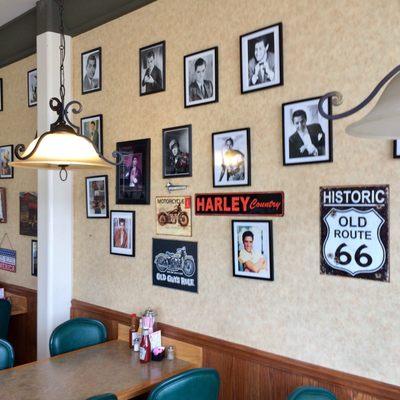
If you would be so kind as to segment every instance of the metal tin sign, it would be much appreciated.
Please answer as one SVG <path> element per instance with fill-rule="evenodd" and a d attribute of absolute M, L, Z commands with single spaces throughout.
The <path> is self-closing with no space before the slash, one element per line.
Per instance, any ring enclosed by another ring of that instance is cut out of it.
<path fill-rule="evenodd" d="M 337 275 L 384 281 L 389 282 L 389 221 L 388 217 L 389 195 L 389 185 L 379 186 L 343 187 L 330 187 L 320 188 L 321 220 L 321 262 L 320 269 L 322 274 Z"/>
<path fill-rule="evenodd" d="M 222 193 L 218 194 L 212 193 L 195 195 L 195 215 L 247 215 L 284 216 L 284 192 L 255 192 L 253 193 Z"/>
<path fill-rule="evenodd" d="M 16 272 L 16 252 L 15 250 L 0 248 L 0 270 L 4 270 L 10 272 Z"/>

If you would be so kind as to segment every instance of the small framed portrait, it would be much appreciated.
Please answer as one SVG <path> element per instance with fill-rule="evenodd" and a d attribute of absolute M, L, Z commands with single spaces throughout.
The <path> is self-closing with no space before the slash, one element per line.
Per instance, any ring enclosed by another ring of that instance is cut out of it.
<path fill-rule="evenodd" d="M 400 158 L 400 140 L 394 140 L 393 143 L 393 158 Z"/>
<path fill-rule="evenodd" d="M 318 105 L 320 98 L 318 97 L 282 104 L 282 129 L 283 151 L 283 165 L 293 165 L 313 163 L 328 162 L 332 162 L 332 125 L 330 121 L 322 117 L 318 110 Z M 331 114 L 331 101 L 324 102 L 324 111 Z"/>
<path fill-rule="evenodd" d="M 186 108 L 210 103 L 218 102 L 218 46 L 199 52 L 184 56 L 184 104 Z"/>
<path fill-rule="evenodd" d="M 92 141 L 95 146 L 100 154 L 103 154 L 103 121 L 102 114 L 98 114 L 100 115 L 95 115 L 81 118 L 81 133 Z"/>
<path fill-rule="evenodd" d="M 135 211 L 119 211 L 111 210 L 110 227 L 110 254 L 128 256 L 135 257 Z"/>
<path fill-rule="evenodd" d="M 241 60 L 241 90 L 242 94 L 254 91 L 273 87 L 283 85 L 283 61 L 282 38 L 282 23 L 280 23 L 245 34 L 240 37 Z"/>
<path fill-rule="evenodd" d="M 233 276 L 274 281 L 273 256 L 272 221 L 266 220 L 253 220 L 249 221 L 239 220 L 232 220 L 232 239 L 233 261 Z"/>
<path fill-rule="evenodd" d="M 32 107 L 37 105 L 37 69 L 34 69 L 27 72 L 27 79 L 28 99 L 28 107 Z"/>
<path fill-rule="evenodd" d="M 37 240 L 31 240 L 31 275 L 37 277 L 38 257 L 38 244 Z"/>
<path fill-rule="evenodd" d="M 117 151 L 121 154 L 123 162 L 116 166 L 116 204 L 150 204 L 150 139 L 135 140 L 117 143 Z"/>
<path fill-rule="evenodd" d="M 102 76 L 101 53 L 101 47 L 94 49 L 90 50 L 81 54 L 81 74 L 82 90 L 82 94 L 85 94 L 101 90 L 102 86 Z"/>
<path fill-rule="evenodd" d="M 3 111 L 3 80 L 4 79 L 0 78 L 0 111 Z"/>
<path fill-rule="evenodd" d="M 165 74 L 165 41 L 163 41 L 158 43 L 147 46 L 140 49 L 139 52 L 140 89 L 140 96 L 146 95 L 163 91 L 165 91 L 165 83 L 166 79 Z"/>
<path fill-rule="evenodd" d="M 212 133 L 212 140 L 213 162 L 213 187 L 244 186 L 251 186 L 251 163 L 250 140 L 250 128 L 241 129 Z"/>
<path fill-rule="evenodd" d="M 2 187 L 0 189 L 0 223 L 6 223 L 7 221 L 7 209 L 6 192 L 6 188 Z"/>
<path fill-rule="evenodd" d="M 20 208 L 20 235 L 32 236 L 37 237 L 37 193 L 35 192 L 19 192 Z"/>
<path fill-rule="evenodd" d="M 163 178 L 186 177 L 192 176 L 192 126 L 190 125 L 176 127 L 163 129 Z"/>
<path fill-rule="evenodd" d="M 12 145 L 3 145 L 5 146 L 0 146 L 0 179 L 12 179 L 14 176 L 14 168 L 9 165 L 9 163 L 13 161 L 14 157 L 14 146 Z"/>
<path fill-rule="evenodd" d="M 108 176 L 103 175 L 101 176 L 96 176 L 86 177 L 86 202 L 87 218 L 109 218 L 108 206 Z"/>

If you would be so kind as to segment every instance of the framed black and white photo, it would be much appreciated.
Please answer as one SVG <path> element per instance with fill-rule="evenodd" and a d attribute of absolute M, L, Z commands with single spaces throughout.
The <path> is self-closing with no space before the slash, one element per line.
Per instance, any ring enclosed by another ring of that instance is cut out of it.
<path fill-rule="evenodd" d="M 14 153 L 13 152 L 14 146 L 12 145 L 3 145 L 5 146 L 0 146 L 0 179 L 12 179 L 14 176 L 14 168 L 9 165 L 9 163 L 13 161 L 14 157 Z"/>
<path fill-rule="evenodd" d="M 27 79 L 28 99 L 28 107 L 32 107 L 37 105 L 37 69 L 34 69 L 27 72 Z"/>
<path fill-rule="evenodd" d="M 101 47 L 94 49 L 90 50 L 81 54 L 81 74 L 82 90 L 82 94 L 85 94 L 101 90 L 102 86 L 102 78 L 101 51 Z"/>
<path fill-rule="evenodd" d="M 215 47 L 188 55 L 184 57 L 184 104 L 186 108 L 210 103 L 218 102 L 218 47 Z"/>
<path fill-rule="evenodd" d="M 165 86 L 166 78 L 165 73 L 166 69 L 165 66 L 166 60 L 165 49 L 166 45 L 164 41 L 141 48 L 139 51 L 140 91 L 140 96 L 146 95 L 163 91 L 165 90 Z"/>
<path fill-rule="evenodd" d="M 31 275 L 33 276 L 37 276 L 38 258 L 38 244 L 37 240 L 31 240 Z"/>
<path fill-rule="evenodd" d="M 320 98 L 316 97 L 282 104 L 282 129 L 283 151 L 283 165 L 290 165 L 327 162 L 332 162 L 332 122 L 322 117 L 318 110 L 318 105 Z M 324 111 L 329 114 L 331 113 L 331 100 L 324 102 Z"/>
<path fill-rule="evenodd" d="M 192 126 L 188 125 L 163 129 L 163 178 L 186 177 L 192 176 Z"/>
<path fill-rule="evenodd" d="M 394 140 L 393 143 L 393 158 L 400 158 L 400 140 Z"/>
<path fill-rule="evenodd" d="M 117 143 L 117 150 L 122 156 L 123 162 L 116 166 L 116 204 L 150 204 L 150 139 L 141 139 Z"/>
<path fill-rule="evenodd" d="M 250 139 L 250 128 L 241 129 L 218 132 L 212 134 L 213 170 L 213 187 L 244 186 L 251 186 L 251 162 Z"/>
<path fill-rule="evenodd" d="M 266 280 L 274 281 L 273 254 L 272 221 L 266 220 L 232 220 L 232 240 L 233 262 L 233 276 Z"/>
<path fill-rule="evenodd" d="M 121 211 L 111 210 L 110 227 L 110 254 L 128 256 L 135 257 L 135 211 Z"/>
<path fill-rule="evenodd" d="M 4 79 L 0 78 L 0 111 L 3 111 L 3 80 Z"/>
<path fill-rule="evenodd" d="M 103 123 L 102 114 L 98 114 L 100 115 L 95 115 L 81 118 L 81 134 L 90 139 L 98 150 L 100 154 L 103 154 Z"/>
<path fill-rule="evenodd" d="M 283 85 L 283 66 L 282 31 L 282 22 L 274 25 L 260 29 L 256 31 L 242 35 L 240 38 L 241 62 L 241 90 L 242 94 L 254 91 L 273 87 Z"/>
<path fill-rule="evenodd" d="M 86 204 L 87 218 L 108 218 L 109 215 L 108 210 L 109 207 L 108 202 L 108 178 L 105 174 L 101 176 L 96 176 L 86 177 Z"/>

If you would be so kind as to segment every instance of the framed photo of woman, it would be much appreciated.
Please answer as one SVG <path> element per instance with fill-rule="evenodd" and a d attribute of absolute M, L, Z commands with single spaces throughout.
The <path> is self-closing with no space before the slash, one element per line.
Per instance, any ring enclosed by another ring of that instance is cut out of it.
<path fill-rule="evenodd" d="M 128 256 L 135 257 L 135 211 L 121 211 L 111 210 L 110 227 L 110 254 Z"/>

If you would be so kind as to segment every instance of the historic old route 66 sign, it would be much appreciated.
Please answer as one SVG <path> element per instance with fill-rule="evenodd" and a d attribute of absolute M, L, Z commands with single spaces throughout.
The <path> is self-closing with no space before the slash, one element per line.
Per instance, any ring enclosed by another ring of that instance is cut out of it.
<path fill-rule="evenodd" d="M 349 276 L 386 281 L 389 280 L 388 245 L 388 202 L 389 186 L 372 186 L 368 187 L 355 187 L 321 188 L 321 273 Z"/>

